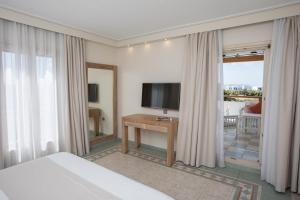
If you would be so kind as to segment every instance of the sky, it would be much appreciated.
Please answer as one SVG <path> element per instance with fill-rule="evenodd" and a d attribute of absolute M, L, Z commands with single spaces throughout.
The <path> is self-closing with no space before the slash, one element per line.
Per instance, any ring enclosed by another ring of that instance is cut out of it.
<path fill-rule="evenodd" d="M 250 62 L 244 62 L 228 63 L 224 63 L 223 66 L 224 81 L 224 85 L 233 84 L 243 84 L 253 86 L 257 86 L 262 87 L 263 81 L 263 61 L 254 61 Z"/>

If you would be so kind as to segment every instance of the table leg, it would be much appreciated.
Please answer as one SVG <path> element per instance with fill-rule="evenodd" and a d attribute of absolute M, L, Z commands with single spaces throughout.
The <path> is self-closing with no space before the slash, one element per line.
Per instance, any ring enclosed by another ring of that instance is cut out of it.
<path fill-rule="evenodd" d="M 139 128 L 135 128 L 135 146 L 136 148 L 140 147 L 141 141 L 141 129 Z"/>
<path fill-rule="evenodd" d="M 174 127 L 172 126 L 170 126 L 168 131 L 167 146 L 167 157 L 166 166 L 171 167 L 174 161 Z"/>
<path fill-rule="evenodd" d="M 99 115 L 95 115 L 94 120 L 94 127 L 96 134 L 96 136 L 99 136 L 100 134 L 99 124 L 100 122 L 99 123 L 100 119 L 100 116 Z"/>
<path fill-rule="evenodd" d="M 122 151 L 123 153 L 127 153 L 128 151 L 128 126 L 123 125 L 122 138 Z"/>

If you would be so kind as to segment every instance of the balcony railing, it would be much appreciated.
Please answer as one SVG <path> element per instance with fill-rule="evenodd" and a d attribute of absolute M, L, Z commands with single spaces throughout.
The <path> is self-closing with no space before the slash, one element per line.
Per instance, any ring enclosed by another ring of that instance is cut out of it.
<path fill-rule="evenodd" d="M 236 95 L 224 95 L 224 100 L 225 98 L 240 99 L 256 99 L 261 102 L 262 100 L 262 96 L 250 96 Z"/>

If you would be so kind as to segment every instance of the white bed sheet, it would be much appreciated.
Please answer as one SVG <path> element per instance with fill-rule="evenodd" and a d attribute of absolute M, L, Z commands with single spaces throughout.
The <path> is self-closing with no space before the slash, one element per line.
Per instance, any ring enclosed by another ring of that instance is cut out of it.
<path fill-rule="evenodd" d="M 4 192 L 0 190 L 0 200 L 9 200 L 5 193 Z"/>
<path fill-rule="evenodd" d="M 68 153 L 58 153 L 52 155 L 2 170 L 0 170 L 0 191 L 2 190 L 9 200 L 68 200 L 82 200 L 80 199 L 89 200 L 153 200 L 171 200 L 173 199 L 165 194 L 124 176 L 81 158 Z"/>
<path fill-rule="evenodd" d="M 59 154 L 54 154 L 48 157 L 57 164 L 65 168 L 84 179 L 110 193 L 118 197 L 123 200 L 175 200 L 165 194 L 136 181 L 135 181 L 117 173 L 96 164 L 85 160 L 81 158 L 68 153 L 57 153 Z"/>

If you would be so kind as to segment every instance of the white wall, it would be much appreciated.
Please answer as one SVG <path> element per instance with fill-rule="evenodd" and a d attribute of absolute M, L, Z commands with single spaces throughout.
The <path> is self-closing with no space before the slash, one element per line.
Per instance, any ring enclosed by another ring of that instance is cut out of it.
<path fill-rule="evenodd" d="M 267 41 L 267 42 L 271 40 L 272 34 L 272 29 L 273 23 L 271 22 L 265 22 L 263 23 L 255 24 L 227 29 L 224 30 L 223 35 L 223 42 L 224 48 L 232 47 L 237 46 L 243 45 L 259 43 Z"/>
<path fill-rule="evenodd" d="M 240 113 L 241 108 L 244 108 L 245 107 L 247 102 L 242 102 L 228 101 L 224 101 L 224 115 L 239 115 Z"/>
<path fill-rule="evenodd" d="M 121 117 L 129 114 L 138 113 L 145 113 L 149 114 L 162 115 L 162 111 L 160 110 L 141 108 L 141 102 L 142 82 L 179 82 L 181 77 L 181 68 L 183 64 L 184 48 L 184 37 L 171 40 L 152 43 L 148 45 L 141 45 L 128 48 L 120 48 L 117 50 L 118 80 L 118 109 L 119 125 L 118 127 L 119 137 L 121 137 Z M 263 42 L 271 40 L 272 26 L 272 22 L 264 23 L 224 30 L 223 37 L 224 46 L 233 46 L 242 44 L 257 43 Z M 158 133 L 152 134 L 148 134 L 142 131 L 142 143 L 152 145 L 157 147 L 166 148 L 166 135 Z M 170 116 L 178 116 L 178 112 L 174 111 L 167 114 Z M 133 130 L 130 128 L 129 137 L 133 141 Z"/>
<path fill-rule="evenodd" d="M 116 52 L 117 48 L 109 46 L 94 42 L 90 41 L 87 41 L 86 46 L 86 56 L 87 62 L 97 63 L 106 64 L 110 64 L 115 65 L 117 62 L 116 56 Z"/>
<path fill-rule="evenodd" d="M 142 82 L 180 82 L 181 67 L 183 62 L 184 48 L 183 50 L 184 42 L 183 38 L 182 38 L 169 41 L 152 43 L 145 47 L 144 45 L 136 46 L 133 48 L 120 48 L 117 53 L 118 61 L 118 110 L 119 117 L 136 113 L 144 113 L 148 114 L 163 115 L 162 110 L 143 108 L 141 106 Z M 145 134 L 142 130 L 142 143 L 149 144 L 160 147 L 165 147 L 166 135 L 161 133 L 153 134 Z M 169 111 L 168 116 L 178 116 L 178 112 L 174 111 Z M 118 132 L 120 137 L 121 131 L 121 120 L 119 120 Z M 129 138 L 133 140 L 133 133 L 130 128 Z"/>
<path fill-rule="evenodd" d="M 89 107 L 92 107 L 101 109 L 101 131 L 105 134 L 109 134 L 107 135 L 113 134 L 113 71 L 109 70 L 101 69 L 89 68 L 88 71 L 88 83 L 93 83 L 98 84 L 98 93 L 99 97 L 98 102 L 93 103 L 89 101 Z M 93 127 L 94 122 L 91 118 L 90 121 L 90 130 L 94 130 L 94 125 Z"/>

